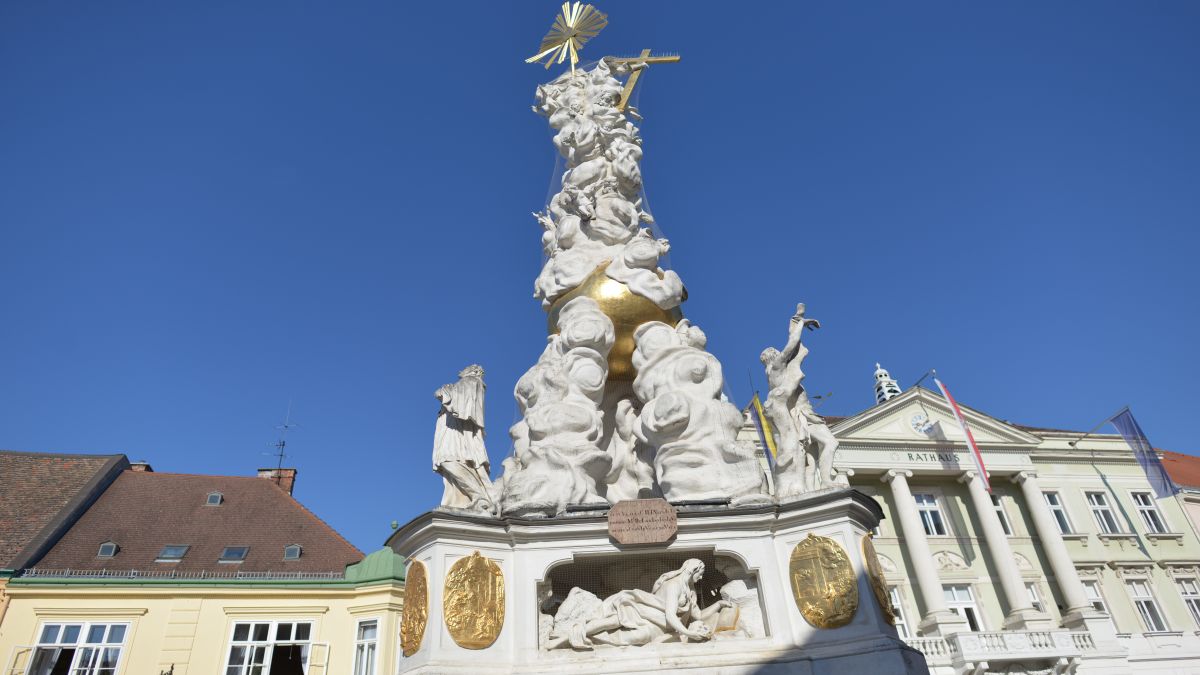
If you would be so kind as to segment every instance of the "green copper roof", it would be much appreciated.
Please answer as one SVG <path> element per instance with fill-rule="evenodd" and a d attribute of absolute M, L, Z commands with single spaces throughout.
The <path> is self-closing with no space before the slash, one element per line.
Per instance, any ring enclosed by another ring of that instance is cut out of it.
<path fill-rule="evenodd" d="M 398 580 L 403 581 L 405 577 L 405 561 L 403 557 L 395 552 L 390 548 L 385 547 L 370 554 L 358 563 L 347 566 L 345 576 L 346 582 L 357 583 L 362 583 L 387 580 Z"/>

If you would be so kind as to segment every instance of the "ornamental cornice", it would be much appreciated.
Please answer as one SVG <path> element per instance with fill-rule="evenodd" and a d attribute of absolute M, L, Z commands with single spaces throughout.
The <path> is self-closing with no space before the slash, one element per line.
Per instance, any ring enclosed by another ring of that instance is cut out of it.
<path fill-rule="evenodd" d="M 38 607 L 34 606 L 34 616 L 42 617 L 82 619 L 100 617 L 125 618 L 134 618 L 142 616 L 148 613 L 148 608 L 140 607 L 104 607 L 92 608 L 70 607 Z"/>
<path fill-rule="evenodd" d="M 891 439 L 874 442 L 857 439 L 853 441 L 839 441 L 839 450 L 855 450 L 881 452 L 960 452 L 965 453 L 970 451 L 966 445 L 961 443 L 927 442 L 899 443 Z M 998 446 L 990 444 L 981 447 L 981 451 L 985 454 L 1031 454 L 1036 452 L 1036 448 L 1031 446 Z"/>

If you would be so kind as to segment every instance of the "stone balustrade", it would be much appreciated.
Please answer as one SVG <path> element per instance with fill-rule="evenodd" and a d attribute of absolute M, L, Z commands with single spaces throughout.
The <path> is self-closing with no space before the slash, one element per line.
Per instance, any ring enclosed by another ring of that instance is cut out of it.
<path fill-rule="evenodd" d="M 994 665 L 1006 662 L 1027 661 L 1048 661 L 1055 664 L 1074 662 L 1085 652 L 1095 650 L 1095 644 L 1090 632 L 1048 631 L 1020 631 L 966 632 L 944 637 L 909 638 L 904 641 L 911 647 L 922 653 L 930 666 L 951 666 L 960 671 L 986 662 Z"/>

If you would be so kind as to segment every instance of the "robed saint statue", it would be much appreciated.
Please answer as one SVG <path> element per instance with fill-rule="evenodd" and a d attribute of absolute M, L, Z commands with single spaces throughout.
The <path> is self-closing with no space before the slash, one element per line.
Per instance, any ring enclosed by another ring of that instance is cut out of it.
<path fill-rule="evenodd" d="M 439 387 L 435 394 L 441 405 L 437 418 L 433 454 L 433 469 L 443 477 L 445 487 L 441 506 L 491 512 L 496 511 L 490 476 L 490 465 L 484 441 L 484 403 L 485 387 L 482 366 L 471 365 L 459 372 L 459 381 Z"/>

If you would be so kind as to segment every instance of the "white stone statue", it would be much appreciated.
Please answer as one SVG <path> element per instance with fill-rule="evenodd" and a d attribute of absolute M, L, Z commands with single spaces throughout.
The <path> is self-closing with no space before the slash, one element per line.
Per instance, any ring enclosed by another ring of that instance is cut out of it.
<path fill-rule="evenodd" d="M 633 293 L 646 297 L 665 310 L 679 306 L 684 296 L 683 285 L 677 274 L 658 268 L 659 257 L 667 252 L 667 240 L 654 240 L 642 226 L 654 220 L 642 207 L 641 142 L 638 131 L 618 107 L 623 85 L 614 75 L 625 74 L 630 66 L 602 61 L 592 69 L 571 71 L 538 88 L 534 111 L 548 118 L 551 128 L 558 131 L 552 140 L 566 161 L 561 190 L 552 197 L 545 213 L 534 214 L 544 229 L 542 240 L 547 259 L 535 283 L 535 295 L 547 308 L 604 264 L 607 276 L 626 284 Z"/>
<path fill-rule="evenodd" d="M 742 423 L 742 414 L 723 397 L 724 382 L 720 362 L 702 349 L 707 342 L 704 333 L 684 319 L 675 328 L 660 322 L 649 322 L 638 327 L 634 334 L 636 347 L 632 361 L 638 372 L 633 385 L 635 394 L 644 402 L 635 431 L 637 438 L 654 449 L 654 465 L 658 483 L 665 498 L 673 502 L 696 500 L 730 499 L 734 504 L 765 500 L 765 480 L 752 449 L 737 442 L 736 435 Z"/>
<path fill-rule="evenodd" d="M 514 444 L 514 454 L 505 464 L 502 492 L 503 514 L 555 516 L 571 504 L 608 504 L 602 493 L 604 482 L 611 468 L 611 458 L 600 445 L 603 423 L 600 407 L 608 374 L 607 357 L 615 339 L 614 328 L 610 319 L 602 313 L 594 300 L 581 297 L 566 303 L 558 318 L 559 333 L 549 337 L 547 346 L 536 364 L 519 379 L 514 392 L 522 418 L 510 431 Z"/>
<path fill-rule="evenodd" d="M 606 479 L 607 487 L 606 496 L 612 504 L 628 499 L 650 498 L 661 496 L 656 489 L 653 464 L 653 449 L 637 437 L 635 431 L 639 416 L 641 403 L 634 396 L 621 396 L 612 408 L 611 429 L 606 430 L 609 436 L 605 445 L 613 463 Z"/>
<path fill-rule="evenodd" d="M 778 450 L 776 465 L 776 495 L 786 497 L 834 485 L 833 460 L 838 443 L 822 417 L 816 414 L 802 384 L 804 377 L 801 365 L 809 351 L 802 341 L 804 329 L 814 330 L 820 327 L 819 321 L 805 317 L 805 304 L 799 303 L 795 315 L 790 319 L 788 340 L 782 352 L 770 346 L 762 352 L 760 359 L 764 366 L 770 390 L 764 403 L 764 412 L 777 432 Z"/>
<path fill-rule="evenodd" d="M 712 638 L 722 611 L 734 607 L 729 600 L 720 600 L 701 611 L 694 585 L 704 577 L 704 562 L 690 558 L 678 569 L 660 575 L 649 592 L 638 589 L 623 590 L 601 601 L 596 595 L 577 587 L 573 588 L 556 613 L 545 645 L 549 649 L 565 648 L 592 649 L 598 646 L 637 646 L 669 642 L 707 641 Z"/>
<path fill-rule="evenodd" d="M 756 579 L 753 574 L 744 571 L 739 563 L 729 557 L 717 557 L 716 562 L 717 569 L 730 580 L 720 588 L 720 598 L 730 603 L 729 607 L 721 610 L 714 638 L 721 639 L 744 637 L 749 638 L 757 638 L 766 636 Z"/>
<path fill-rule="evenodd" d="M 436 423 L 433 456 L 433 470 L 443 477 L 444 491 L 440 505 L 492 513 L 496 510 L 490 477 L 490 466 L 484 440 L 484 395 L 483 368 L 478 365 L 471 365 L 461 371 L 457 382 L 440 387 L 434 394 L 441 404 Z"/>
<path fill-rule="evenodd" d="M 647 298 L 663 309 L 671 309 L 679 305 L 682 300 L 684 289 L 682 281 L 677 273 L 657 267 L 659 257 L 669 252 L 669 242 L 665 239 L 655 239 L 651 237 L 648 230 L 643 229 L 632 239 L 626 243 L 620 256 L 613 260 L 606 269 L 606 276 L 626 284 L 632 292 Z"/>

